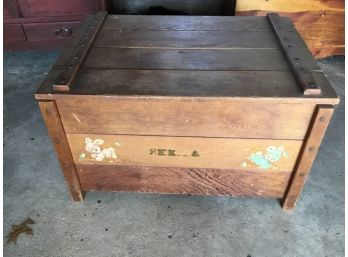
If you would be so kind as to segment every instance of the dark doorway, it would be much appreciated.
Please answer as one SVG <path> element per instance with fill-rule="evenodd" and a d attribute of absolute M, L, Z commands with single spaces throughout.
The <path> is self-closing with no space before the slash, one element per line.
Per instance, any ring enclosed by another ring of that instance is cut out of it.
<path fill-rule="evenodd" d="M 128 14 L 151 15 L 208 15 L 229 16 L 234 15 L 235 9 L 235 0 L 111 0 L 111 14 Z"/>

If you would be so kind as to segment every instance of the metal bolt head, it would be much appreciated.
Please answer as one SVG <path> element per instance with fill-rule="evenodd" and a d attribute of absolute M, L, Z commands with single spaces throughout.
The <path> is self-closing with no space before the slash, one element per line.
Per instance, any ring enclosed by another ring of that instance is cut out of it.
<path fill-rule="evenodd" d="M 311 152 L 312 152 L 316 149 L 314 148 L 316 147 L 313 146 L 309 147 L 308 151 Z"/>
<path fill-rule="evenodd" d="M 324 122 L 325 121 L 325 117 L 323 116 L 322 115 L 319 119 L 320 122 Z"/>
<path fill-rule="evenodd" d="M 304 177 L 305 175 L 305 173 L 304 172 L 300 172 L 299 175 L 300 177 Z"/>

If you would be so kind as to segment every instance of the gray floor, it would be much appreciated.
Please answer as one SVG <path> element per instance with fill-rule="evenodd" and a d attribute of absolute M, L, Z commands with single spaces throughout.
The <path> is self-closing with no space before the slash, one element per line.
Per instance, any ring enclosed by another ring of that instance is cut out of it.
<path fill-rule="evenodd" d="M 9 233 L 13 224 L 19 224 L 29 216 L 37 223 L 33 226 L 34 236 L 20 235 L 16 244 L 7 244 L 4 248 L 4 255 L 9 257 L 20 256 L 30 257 L 43 256 L 51 257 L 74 256 L 108 257 L 113 256 L 225 256 L 241 257 L 301 256 L 344 256 L 344 58 L 330 58 L 319 62 L 341 98 L 341 102 L 335 114 L 296 210 L 290 214 L 283 212 L 276 200 L 225 197 L 211 197 L 139 194 L 133 193 L 88 193 L 85 203 L 71 203 L 56 158 L 33 95 L 40 82 L 45 76 L 60 52 L 6 52 L 4 56 L 4 230 L 4 237 Z"/>

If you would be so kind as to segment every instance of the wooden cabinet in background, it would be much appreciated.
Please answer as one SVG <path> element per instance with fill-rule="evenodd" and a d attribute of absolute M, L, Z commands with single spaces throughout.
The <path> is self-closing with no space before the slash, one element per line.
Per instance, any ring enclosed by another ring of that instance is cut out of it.
<path fill-rule="evenodd" d="M 345 28 L 344 19 L 345 13 L 344 4 L 344 0 L 309 0 L 305 1 L 289 0 L 274 0 L 270 1 L 248 0 L 236 0 L 236 16 L 265 16 L 267 13 L 276 12 L 280 15 L 290 17 L 296 28 L 306 43 L 313 55 L 317 58 L 323 58 L 332 55 L 344 55 L 345 51 Z"/>
<path fill-rule="evenodd" d="M 46 49 L 61 48 L 72 35 L 85 16 L 91 14 L 101 11 L 109 11 L 109 0 L 76 0 L 72 1 L 50 0 L 43 1 L 39 0 L 4 0 L 4 50 Z"/>

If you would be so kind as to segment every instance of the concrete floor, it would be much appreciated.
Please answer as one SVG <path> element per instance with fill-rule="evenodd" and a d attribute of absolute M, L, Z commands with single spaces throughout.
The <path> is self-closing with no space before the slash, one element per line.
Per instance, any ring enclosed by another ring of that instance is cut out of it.
<path fill-rule="evenodd" d="M 85 203 L 71 203 L 52 145 L 49 139 L 36 103 L 33 94 L 58 56 L 58 51 L 45 52 L 36 51 L 32 52 L 5 52 L 4 58 L 4 238 L 11 230 L 11 225 L 20 223 L 29 216 L 37 223 L 32 225 L 34 236 L 20 235 L 16 244 L 5 244 L 4 249 L 4 256 L 13 257 L 17 256 L 34 257 L 40 256 L 55 257 L 72 256 L 76 257 L 147 256 L 151 257 L 158 256 L 219 256 L 248 257 L 297 256 L 344 256 L 344 57 L 330 58 L 319 62 L 341 99 L 341 103 L 336 111 L 300 200 L 295 211 L 289 214 L 283 211 L 276 200 L 224 197 L 183 196 L 127 193 L 88 193 Z"/>

